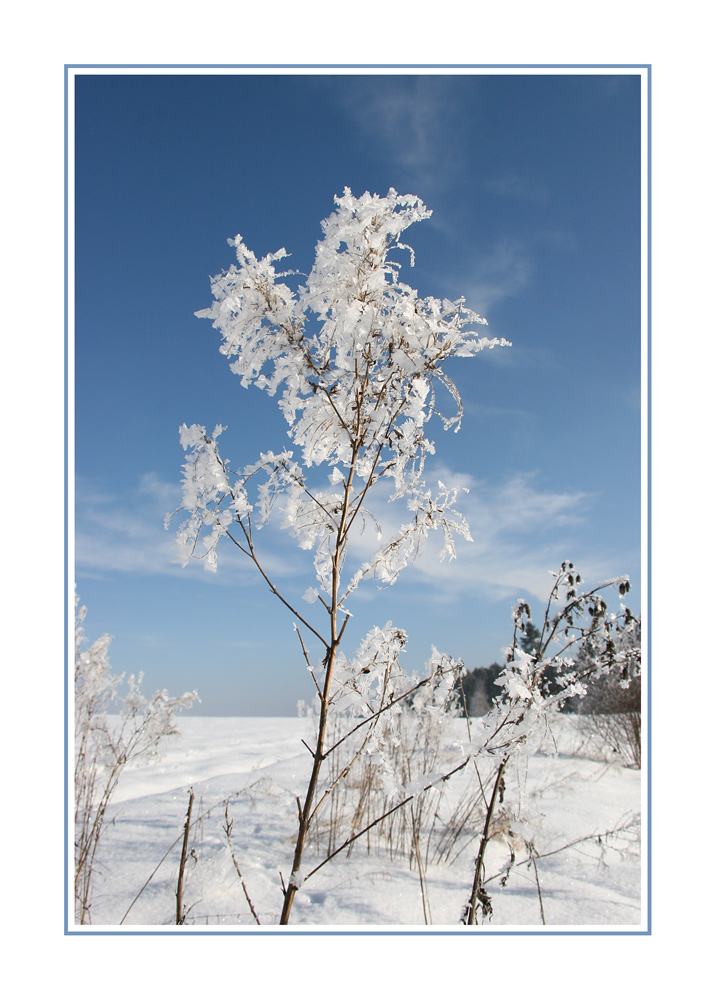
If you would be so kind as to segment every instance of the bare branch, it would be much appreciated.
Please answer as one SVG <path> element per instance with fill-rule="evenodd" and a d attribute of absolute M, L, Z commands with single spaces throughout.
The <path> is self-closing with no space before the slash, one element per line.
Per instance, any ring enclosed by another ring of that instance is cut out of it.
<path fill-rule="evenodd" d="M 236 540 L 230 532 L 226 532 L 228 538 L 243 552 L 249 556 L 254 563 L 274 595 L 290 610 L 292 614 L 322 642 L 327 649 L 330 648 L 330 644 L 324 638 L 283 596 L 274 585 L 264 570 L 257 558 L 255 552 L 252 542 L 246 533 L 246 530 L 241 522 L 239 522 L 246 537 L 249 547 L 248 551 Z"/>

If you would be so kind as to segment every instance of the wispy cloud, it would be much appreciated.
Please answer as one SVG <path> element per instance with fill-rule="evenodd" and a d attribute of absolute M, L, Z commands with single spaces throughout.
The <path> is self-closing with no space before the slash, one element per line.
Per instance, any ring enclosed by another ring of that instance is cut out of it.
<path fill-rule="evenodd" d="M 460 161 L 459 145 L 455 140 L 456 135 L 454 102 L 451 98 L 452 84 L 449 78 L 429 75 L 413 76 L 396 75 L 387 83 L 385 77 L 362 77 L 354 84 L 360 91 L 358 97 L 354 91 L 346 98 L 345 107 L 354 117 L 360 128 L 375 144 L 376 152 L 390 158 L 403 172 L 405 181 L 421 185 L 421 193 L 438 173 L 442 176 Z"/>
<path fill-rule="evenodd" d="M 485 179 L 482 184 L 488 192 L 509 199 L 515 199 L 528 202 L 543 204 L 549 200 L 549 191 L 545 185 L 517 172 L 510 171 L 499 177 Z"/>
<path fill-rule="evenodd" d="M 446 191 L 459 191 L 458 200 L 478 201 L 487 197 L 500 198 L 512 209 L 520 210 L 526 202 L 544 207 L 553 195 L 542 181 L 512 167 L 500 175 L 494 165 L 468 159 L 461 138 L 466 124 L 457 117 L 460 109 L 464 110 L 459 80 L 449 76 L 422 74 L 354 78 L 349 89 L 339 91 L 345 110 L 355 121 L 358 135 L 370 145 L 374 154 L 391 165 L 395 186 L 421 196 L 435 212 L 430 224 L 445 235 L 451 245 L 464 247 L 454 251 L 462 263 L 450 269 L 446 292 L 456 297 L 465 295 L 470 306 L 484 315 L 497 303 L 521 294 L 533 281 L 540 252 L 545 246 L 556 242 L 568 250 L 574 245 L 571 234 L 520 227 L 525 237 L 500 239 L 476 252 L 474 235 L 465 233 L 465 217 L 445 195 Z"/>
<path fill-rule="evenodd" d="M 578 247 L 574 235 L 568 232 L 547 228 L 540 228 L 529 232 L 523 238 L 503 237 L 482 248 L 464 253 L 458 270 L 454 271 L 450 279 L 450 294 L 454 296 L 464 295 L 470 307 L 490 319 L 490 311 L 496 304 L 522 295 L 531 290 L 538 280 L 540 256 L 546 253 L 551 256 L 556 252 L 569 256 Z"/>
<path fill-rule="evenodd" d="M 558 567 L 562 560 L 575 558 L 575 548 L 587 556 L 588 565 L 582 564 L 584 578 L 601 579 L 616 574 L 607 554 L 595 551 L 586 553 L 585 529 L 594 498 L 581 491 L 557 491 L 541 488 L 535 473 L 519 473 L 499 485 L 490 486 L 464 474 L 455 474 L 443 466 L 434 475 L 449 484 L 470 488 L 457 505 L 469 523 L 473 542 L 456 538 L 457 559 L 450 561 L 438 559 L 443 537 L 437 532 L 431 533 L 425 552 L 401 577 L 401 588 L 412 585 L 433 587 L 436 596 L 450 601 L 471 595 L 498 600 L 515 596 L 535 597 L 542 600 L 547 596 L 552 582 L 549 571 Z M 382 525 L 384 541 L 393 537 L 407 518 L 383 493 L 370 507 Z M 375 535 L 368 526 L 353 550 L 357 562 L 370 558 L 379 546 Z"/>
<path fill-rule="evenodd" d="M 253 582 L 256 578 L 248 559 L 238 552 L 229 553 L 230 542 L 225 542 L 219 553 L 220 571 L 216 574 L 206 573 L 198 560 L 192 560 L 184 569 L 175 561 L 174 538 L 182 518 L 181 513 L 176 515 L 176 524 L 164 529 L 165 514 L 176 509 L 180 501 L 179 484 L 164 481 L 153 472 L 143 475 L 134 488 L 122 496 L 109 493 L 94 483 L 80 479 L 76 485 L 75 565 L 78 575 L 102 577 L 114 574 L 165 575 L 191 574 L 215 583 L 231 585 Z M 296 575 L 297 568 L 290 552 L 282 552 L 282 546 L 273 540 L 266 553 L 264 568 L 274 578 Z"/>
<path fill-rule="evenodd" d="M 482 314 L 488 313 L 495 304 L 516 295 L 530 283 L 535 269 L 535 257 L 533 251 L 523 242 L 517 240 L 503 239 L 486 251 L 475 254 L 472 258 L 469 266 L 472 277 L 463 270 L 462 285 L 463 292 L 470 307 Z"/>
<path fill-rule="evenodd" d="M 473 542 L 456 537 L 457 560 L 440 562 L 441 532 L 431 532 L 423 555 L 400 576 L 400 587 L 430 588 L 434 600 L 454 601 L 471 595 L 489 600 L 520 596 L 545 599 L 552 583 L 549 574 L 564 558 L 577 559 L 575 549 L 588 557 L 579 564 L 585 578 L 600 579 L 617 574 L 606 553 L 586 550 L 585 529 L 594 497 L 580 491 L 556 491 L 540 487 L 536 473 L 520 473 L 497 485 L 490 485 L 437 464 L 429 484 L 436 488 L 438 480 L 467 489 L 457 505 L 468 521 Z M 163 530 L 163 514 L 178 503 L 179 488 L 150 473 L 125 497 L 113 496 L 81 481 L 77 489 L 76 567 L 79 575 L 105 577 L 113 574 L 166 575 L 187 574 L 220 585 L 249 585 L 257 580 L 251 563 L 224 541 L 219 553 L 218 574 L 206 574 L 197 561 L 183 569 L 173 561 L 173 530 Z M 294 540 L 280 528 L 278 522 L 261 531 L 260 546 L 262 562 L 270 577 L 302 592 L 313 582 L 311 554 L 298 551 Z M 389 503 L 389 489 L 380 487 L 372 492 L 370 510 L 382 527 L 384 543 L 396 535 L 410 515 L 400 503 Z M 363 533 L 354 535 L 347 573 L 373 556 L 380 545 L 372 522 L 368 517 Z M 374 600 L 381 592 L 369 584 L 356 594 L 355 600 Z"/>
<path fill-rule="evenodd" d="M 172 554 L 171 537 L 163 531 L 156 493 L 157 482 L 146 476 L 128 498 L 120 498 L 85 480 L 78 480 L 76 487 L 76 509 L 75 560 L 78 573 L 101 576 L 111 572 L 132 573 L 166 573 L 172 571 Z M 172 497 L 166 490 L 165 499 L 169 499 L 169 509 L 178 502 L 179 492 L 175 487 Z"/>

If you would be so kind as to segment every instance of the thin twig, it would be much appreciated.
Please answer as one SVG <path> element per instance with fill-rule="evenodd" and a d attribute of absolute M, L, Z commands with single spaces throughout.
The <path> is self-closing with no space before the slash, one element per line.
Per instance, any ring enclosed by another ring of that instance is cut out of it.
<path fill-rule="evenodd" d="M 329 649 L 330 646 L 323 637 L 281 594 L 270 579 L 259 562 L 255 552 L 253 544 L 249 535 L 243 523 L 239 520 L 238 522 L 244 533 L 249 549 L 244 548 L 228 530 L 226 532 L 227 537 L 243 552 L 252 560 L 272 592 L 291 612 L 300 621 Z"/>
<path fill-rule="evenodd" d="M 324 752 L 324 756 L 328 756 L 346 740 L 350 738 L 356 731 L 365 725 L 375 721 L 381 715 L 385 712 L 391 709 L 400 702 L 409 697 L 421 688 L 435 679 L 437 673 L 430 675 L 414 685 L 414 686 L 399 696 L 394 698 L 371 715 L 363 719 L 358 723 L 342 737 L 332 746 Z"/>
<path fill-rule="evenodd" d="M 298 626 L 295 626 L 295 630 L 298 636 L 302 651 L 308 667 L 308 669 L 312 677 L 320 699 L 323 697 L 321 689 L 319 685 L 309 658 L 307 650 L 304 643 Z"/>
<path fill-rule="evenodd" d="M 438 778 L 430 784 L 425 786 L 420 792 L 410 795 L 370 823 L 356 834 L 345 840 L 343 844 L 331 853 L 305 876 L 304 883 L 327 863 L 378 824 L 405 806 L 424 793 L 441 783 L 448 780 L 455 774 L 466 767 L 473 757 L 468 757 L 453 769 Z"/>
<path fill-rule="evenodd" d="M 539 856 L 532 842 L 527 844 L 527 846 L 534 869 L 539 902 L 542 924 L 546 926 L 546 921 L 545 917 L 538 870 L 536 862 L 537 857 Z"/>
<path fill-rule="evenodd" d="M 619 826 L 605 832 L 597 834 L 592 834 L 577 838 L 555 849 L 539 854 L 541 860 L 562 852 L 580 844 L 594 841 L 599 842 L 604 839 L 614 836 L 619 833 L 627 832 L 638 823 L 638 818 L 633 817 L 628 821 Z M 526 864 L 529 865 L 532 860 L 531 856 L 516 863 L 514 867 L 519 867 Z M 483 884 L 487 884 L 500 877 L 499 873 L 485 879 Z"/>
<path fill-rule="evenodd" d="M 234 866 L 240 881 L 243 891 L 251 912 L 257 924 L 260 925 L 260 921 L 249 896 L 247 888 L 234 853 L 231 837 L 231 833 L 234 821 L 229 819 L 229 812 L 228 814 L 229 805 L 227 801 L 225 812 L 225 831 L 229 848 Z"/>
<path fill-rule="evenodd" d="M 413 830 L 413 837 L 420 884 L 424 918 L 426 925 L 432 924 L 432 920 L 429 901 L 427 894 L 427 885 L 423 869 L 419 840 L 418 829 L 416 822 L 414 810 L 411 803 L 411 814 Z"/>
<path fill-rule="evenodd" d="M 188 809 L 184 828 L 183 843 L 180 861 L 176 895 L 176 918 L 175 922 L 179 925 L 184 923 L 183 902 L 183 887 L 184 873 L 186 861 L 189 835 L 191 826 L 191 815 L 194 799 L 194 792 L 191 788 Z"/>
<path fill-rule="evenodd" d="M 465 922 L 469 925 L 474 925 L 476 921 L 476 911 L 478 898 L 482 904 L 484 912 L 489 903 L 484 896 L 484 856 L 489 837 L 489 829 L 507 761 L 506 757 L 501 763 L 498 769 L 489 806 L 486 817 L 477 858 L 475 864 L 475 872 L 472 890 Z"/>
<path fill-rule="evenodd" d="M 135 896 L 119 922 L 121 926 L 135 904 L 154 877 L 161 866 L 174 849 L 184 837 L 183 831 L 168 848 L 140 889 Z M 214 805 L 197 817 L 191 824 L 192 827 L 203 821 L 205 817 L 210 816 L 214 810 L 229 803 L 234 796 L 233 794 Z"/>

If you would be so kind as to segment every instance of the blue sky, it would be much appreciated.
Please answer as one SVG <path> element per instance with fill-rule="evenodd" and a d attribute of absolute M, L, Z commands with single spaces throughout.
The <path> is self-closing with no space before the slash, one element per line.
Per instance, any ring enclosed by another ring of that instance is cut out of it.
<path fill-rule="evenodd" d="M 431 424 L 436 450 L 431 475 L 471 487 L 461 506 L 476 541 L 459 545 L 457 561 L 440 565 L 431 551 L 386 591 L 366 583 L 345 641 L 350 652 L 369 628 L 390 619 L 409 633 L 406 667 L 420 669 L 434 645 L 474 666 L 497 660 L 510 635 L 510 609 L 523 596 L 537 609 L 549 586 L 549 570 L 569 557 L 590 583 L 625 572 L 633 578 L 632 610 L 640 610 L 641 333 L 640 300 L 640 76 L 634 75 L 180 75 L 170 75 L 78 75 L 75 82 L 75 362 L 76 580 L 90 638 L 110 631 L 115 671 L 144 671 L 146 688 L 199 689 L 201 714 L 293 715 L 297 699 L 311 697 L 311 684 L 287 614 L 236 553 L 220 549 L 217 576 L 172 563 L 172 532 L 164 532 L 163 515 L 177 504 L 182 456 L 177 432 L 180 423 L 226 424 L 221 451 L 236 467 L 286 443 L 286 427 L 273 398 L 242 388 L 218 350 L 219 334 L 193 313 L 210 304 L 209 277 L 233 263 L 226 239 L 239 233 L 258 255 L 286 246 L 292 267 L 309 271 L 322 220 L 344 186 L 384 194 L 389 187 L 422 197 L 434 215 L 406 232 L 417 262 L 401 276 L 425 295 L 460 296 L 488 319 L 490 335 L 508 338 L 514 346 L 455 363 L 450 370 L 466 404 L 462 430 L 457 436 Z M 266 555 L 288 594 L 300 596 L 311 582 L 310 560 L 278 531 L 266 532 Z"/>

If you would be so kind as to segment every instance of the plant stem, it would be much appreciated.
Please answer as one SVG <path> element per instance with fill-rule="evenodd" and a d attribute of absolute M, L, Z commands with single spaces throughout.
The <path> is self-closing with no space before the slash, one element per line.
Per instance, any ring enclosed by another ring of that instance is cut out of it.
<path fill-rule="evenodd" d="M 489 829 L 507 761 L 504 757 L 498 769 L 489 806 L 487 812 L 478 854 L 475 865 L 475 872 L 472 890 L 465 923 L 473 926 L 476 922 L 476 915 L 477 901 L 484 893 L 483 885 L 484 857 L 489 835 Z"/>
<path fill-rule="evenodd" d="M 252 915 L 256 923 L 260 925 L 260 920 L 256 912 L 250 897 L 242 874 L 239 867 L 232 845 L 231 836 L 233 821 L 229 819 L 229 804 L 227 800 L 225 811 L 225 831 L 230 852 L 233 863 L 241 884 L 244 894 Z"/>
<path fill-rule="evenodd" d="M 324 751 L 328 718 L 330 688 L 338 650 L 348 618 L 338 630 L 338 614 L 341 604 L 338 592 L 341 566 L 345 550 L 348 531 L 347 525 L 352 487 L 360 446 L 362 398 L 358 407 L 350 470 L 345 483 L 341 517 L 336 536 L 335 548 L 332 558 L 332 580 L 330 613 L 331 641 L 326 653 L 325 662 L 326 673 L 320 700 L 321 707 L 318 732 L 310 779 L 303 806 L 299 803 L 299 825 L 292 867 L 292 873 L 285 891 L 280 924 L 285 925 L 289 922 L 292 905 L 298 887 L 295 883 L 299 876 L 303 853 L 312 817 L 312 808 L 322 764 L 326 755 Z"/>
<path fill-rule="evenodd" d="M 191 815 L 194 799 L 193 789 L 190 789 L 190 797 L 184 829 L 184 833 L 178 878 L 176 897 L 176 918 L 175 923 L 178 925 L 184 923 L 183 905 L 183 883 L 187 852 L 189 835 L 191 826 Z"/>
<path fill-rule="evenodd" d="M 419 824 L 417 824 L 414 810 L 411 803 L 411 814 L 413 833 L 413 840 L 419 876 L 423 909 L 425 924 L 428 925 L 432 923 L 429 901 L 427 895 L 427 885 L 422 863 L 418 829 Z"/>

